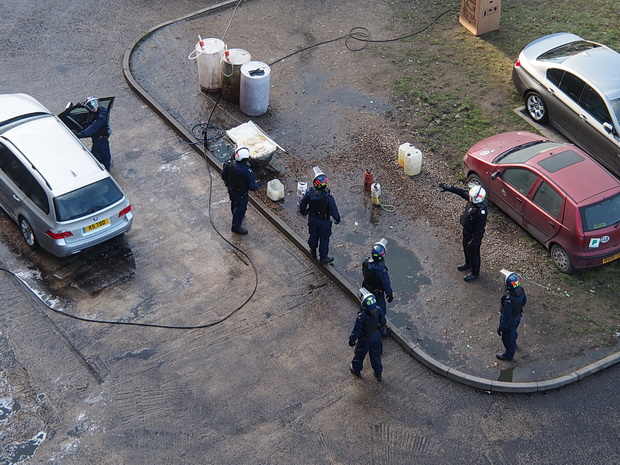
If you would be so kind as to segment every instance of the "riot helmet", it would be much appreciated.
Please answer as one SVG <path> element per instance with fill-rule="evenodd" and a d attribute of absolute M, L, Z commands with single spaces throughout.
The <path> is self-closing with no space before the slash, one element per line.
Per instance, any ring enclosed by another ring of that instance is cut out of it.
<path fill-rule="evenodd" d="M 376 297 L 372 294 L 370 294 L 365 297 L 362 302 L 362 307 L 365 311 L 370 312 L 376 309 L 377 305 Z"/>
<path fill-rule="evenodd" d="M 511 273 L 507 275 L 505 279 L 505 283 L 506 289 L 513 291 L 520 287 L 521 285 L 519 276 L 516 273 L 512 272 Z"/>
<path fill-rule="evenodd" d="M 363 309 L 370 310 L 376 308 L 376 298 L 374 294 L 369 291 L 364 287 L 363 287 L 358 290 L 358 297 L 360 300 Z"/>
<path fill-rule="evenodd" d="M 486 192 L 484 188 L 480 185 L 476 185 L 476 186 L 471 187 L 469 191 L 469 196 L 471 200 L 472 203 L 477 204 L 478 204 L 484 201 L 486 196 Z"/>
<path fill-rule="evenodd" d="M 378 263 L 382 263 L 385 259 L 386 254 L 387 250 L 386 248 L 387 244 L 387 240 L 383 238 L 381 240 L 374 244 L 371 250 L 371 256 L 374 261 Z"/>
<path fill-rule="evenodd" d="M 250 151 L 248 147 L 242 146 L 235 151 L 235 160 L 238 161 L 242 161 L 249 158 L 250 156 Z"/>
<path fill-rule="evenodd" d="M 314 178 L 313 183 L 314 187 L 318 190 L 321 190 L 325 189 L 328 183 L 328 179 L 326 175 L 322 174 L 320 174 Z"/>
<path fill-rule="evenodd" d="M 97 98 L 93 97 L 88 97 L 84 103 L 83 105 L 91 112 L 95 112 L 98 110 L 99 106 L 99 102 Z"/>

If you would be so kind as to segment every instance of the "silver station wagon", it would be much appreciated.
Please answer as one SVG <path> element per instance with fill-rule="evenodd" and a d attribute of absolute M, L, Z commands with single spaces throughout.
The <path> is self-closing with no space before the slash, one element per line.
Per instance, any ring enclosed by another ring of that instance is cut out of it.
<path fill-rule="evenodd" d="M 64 123 L 35 99 L 25 94 L 2 94 L 0 98 L 0 205 L 18 225 L 24 241 L 33 249 L 40 247 L 59 257 L 71 255 L 130 231 L 133 218 L 131 205 L 122 190 L 106 170 Z"/>
<path fill-rule="evenodd" d="M 519 94 L 524 98 L 527 111 L 533 120 L 542 124 L 549 122 L 565 136 L 585 150 L 615 175 L 620 176 L 620 54 L 610 48 L 598 43 L 585 40 L 572 33 L 557 33 L 542 37 L 528 44 L 521 52 L 513 68 L 512 79 Z"/>

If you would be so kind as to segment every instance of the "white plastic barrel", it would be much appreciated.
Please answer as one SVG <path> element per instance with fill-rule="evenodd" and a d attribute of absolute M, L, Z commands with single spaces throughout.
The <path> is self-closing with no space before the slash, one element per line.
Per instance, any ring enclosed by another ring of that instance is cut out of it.
<path fill-rule="evenodd" d="M 267 194 L 269 198 L 273 201 L 278 201 L 284 198 L 284 186 L 278 179 L 274 179 L 269 181 L 267 187 Z"/>
<path fill-rule="evenodd" d="M 404 170 L 406 175 L 411 176 L 417 175 L 421 172 L 422 152 L 418 149 L 414 149 L 411 151 L 406 153 Z"/>
<path fill-rule="evenodd" d="M 270 85 L 270 68 L 267 64 L 257 61 L 249 61 L 241 66 L 240 71 L 241 75 L 240 80 L 240 84 L 239 101 L 240 109 L 245 115 L 252 116 L 259 116 L 265 114 L 268 108 Z"/>
<path fill-rule="evenodd" d="M 187 57 L 192 60 L 197 60 L 198 75 L 199 81 L 199 86 L 202 91 L 209 92 L 219 92 L 221 89 L 221 56 L 226 46 L 222 40 L 215 38 L 200 39 L 196 44 L 195 50 Z"/>
<path fill-rule="evenodd" d="M 221 73 L 222 77 L 221 94 L 222 98 L 227 101 L 233 103 L 239 103 L 240 81 L 240 70 L 241 66 L 251 60 L 251 55 L 245 50 L 237 48 L 226 50 L 221 54 Z"/>
<path fill-rule="evenodd" d="M 401 144 L 398 150 L 398 162 L 401 168 L 404 168 L 405 164 L 405 159 L 407 152 L 414 150 L 416 148 L 410 143 L 403 143 L 405 144 Z"/>

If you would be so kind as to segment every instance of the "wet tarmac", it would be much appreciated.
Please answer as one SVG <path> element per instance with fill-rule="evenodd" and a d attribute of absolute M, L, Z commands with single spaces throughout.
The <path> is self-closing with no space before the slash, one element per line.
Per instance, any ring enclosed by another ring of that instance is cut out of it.
<path fill-rule="evenodd" d="M 166 24 L 135 46 L 130 53 L 132 65 L 128 73 L 143 89 L 145 100 L 152 99 L 171 115 L 170 124 L 186 131 L 198 122 L 215 123 L 225 130 L 249 120 L 259 124 L 286 152 L 277 151 L 267 170 L 257 167 L 257 174 L 265 186 L 269 180 L 277 178 L 285 184 L 285 199 L 274 204 L 260 190 L 255 200 L 258 208 L 273 214 L 288 227 L 292 228 L 296 243 L 305 249 L 305 221 L 297 214 L 296 187 L 298 181 L 309 181 L 312 166 L 318 165 L 329 174 L 331 187 L 343 218 L 342 224 L 334 227 L 331 248 L 335 279 L 345 279 L 344 287 L 356 288 L 360 283 L 360 264 L 368 247 L 382 237 L 388 238 L 388 265 L 398 298 L 388 308 L 389 321 L 410 347 L 417 347 L 439 363 L 464 374 L 465 383 L 471 377 L 488 380 L 490 387 L 494 382 L 535 383 L 569 375 L 593 362 L 615 363 L 616 347 L 586 351 L 567 360 L 545 359 L 546 347 L 528 347 L 526 337 L 522 336 L 524 356 L 510 368 L 493 361 L 494 349 L 485 357 L 483 348 L 487 345 L 444 335 L 453 331 L 452 322 L 437 318 L 438 310 L 431 301 L 437 301 L 437 290 L 455 286 L 439 272 L 446 264 L 439 254 L 433 255 L 428 252 L 436 247 L 420 236 L 436 238 L 443 234 L 426 223 L 425 233 L 418 228 L 423 216 L 412 221 L 404 216 L 398 196 L 401 188 L 388 184 L 386 190 L 398 206 L 395 213 L 376 207 L 361 186 L 361 174 L 366 167 L 374 169 L 381 179 L 382 162 L 368 163 L 368 155 L 356 174 L 349 169 L 355 165 L 355 139 L 360 127 L 385 126 L 393 110 L 387 94 L 370 94 L 362 87 L 349 84 L 352 76 L 365 76 L 361 69 L 347 69 L 361 65 L 351 58 L 333 60 L 335 56 L 344 57 L 345 52 L 331 45 L 280 60 L 290 52 L 279 43 L 250 30 L 235 30 L 234 45 L 249 48 L 254 60 L 277 61 L 272 70 L 269 109 L 265 115 L 254 117 L 245 116 L 236 104 L 221 99 L 219 93 L 205 93 L 198 89 L 196 64 L 178 52 L 190 47 L 191 39 L 223 21 L 232 12 L 223 6 L 197 18 Z M 217 167 L 232 151 L 230 141 L 207 143 L 208 155 Z M 486 289 L 501 295 L 501 287 L 488 281 Z M 352 163 L 342 164 L 339 157 L 353 159 Z M 487 303 L 482 294 L 472 300 Z M 244 14 L 252 15 L 251 5 Z M 492 328 L 480 334 L 495 333 Z M 487 336 L 496 346 L 498 341 Z M 424 258 L 416 256 L 424 250 Z M 414 177 L 405 181 L 418 182 Z M 449 262 L 460 261 L 452 257 Z"/>
<path fill-rule="evenodd" d="M 360 76 L 372 74 L 372 66 L 358 70 L 348 54 L 332 48 L 324 61 L 331 74 L 344 62 L 350 70 L 345 102 L 334 88 L 332 94 L 350 114 L 339 115 L 331 108 L 321 108 L 321 118 L 305 122 L 303 112 L 326 103 L 315 93 L 310 104 L 297 89 L 297 116 L 284 112 L 295 108 L 273 96 L 270 113 L 260 123 L 288 150 L 273 161 L 287 185 L 287 196 L 280 203 L 268 203 L 262 190 L 258 199 L 268 207 L 264 213 L 286 216 L 290 231 L 282 232 L 251 205 L 245 220 L 251 234 L 242 238 L 229 234 L 230 211 L 225 191 L 216 174 L 127 88 L 118 65 L 125 45 L 154 24 L 202 9 L 205 2 L 159 2 L 145 4 L 112 0 L 93 14 L 94 5 L 70 1 L 65 11 L 12 3 L 1 28 L 11 42 L 2 58 L 4 90 L 29 92 L 53 109 L 101 89 L 118 97 L 114 120 L 112 173 L 131 197 L 136 214 L 132 233 L 65 261 L 26 249 L 13 222 L 0 215 L 2 265 L 24 279 L 46 304 L 83 318 L 105 320 L 109 323 L 82 322 L 53 312 L 8 275 L 0 281 L 0 334 L 1 462 L 65 464 L 242 463 L 388 463 L 399 464 L 562 463 L 568 452 L 576 463 L 606 463 L 618 453 L 615 422 L 617 371 L 611 370 L 549 395 L 494 395 L 436 375 L 390 338 L 384 341 L 384 383 L 378 384 L 366 366 L 361 380 L 352 377 L 347 368 L 352 353 L 345 342 L 358 306 L 348 293 L 359 284 L 359 269 L 369 244 L 383 236 L 390 240 L 389 266 L 399 295 L 389 309 L 395 328 L 437 360 L 453 360 L 454 366 L 482 370 L 489 378 L 523 379 L 526 362 L 509 369 L 476 365 L 496 349 L 496 337 L 481 348 L 462 335 L 445 337 L 432 330 L 445 323 L 454 326 L 444 308 L 453 308 L 451 298 L 441 290 L 460 286 L 461 275 L 435 270 L 454 256 L 437 245 L 446 236 L 431 227 L 403 193 L 405 182 L 432 183 L 428 176 L 386 185 L 386 199 L 398 206 L 397 215 L 373 207 L 361 190 L 361 173 L 351 168 L 361 144 L 355 142 L 390 116 L 380 78 L 358 87 Z M 266 38 L 286 33 L 286 41 L 266 60 L 274 60 L 301 45 L 344 32 L 352 25 L 390 16 L 387 4 L 348 2 L 246 2 L 241 3 L 244 30 L 249 17 L 258 37 Z M 220 34 L 231 17 L 226 12 L 214 24 L 208 16 L 193 18 L 151 50 L 156 59 L 147 59 L 145 80 L 155 93 L 172 97 L 170 111 L 188 122 L 185 129 L 209 116 L 214 98 L 197 93 L 194 63 L 186 61 L 197 32 Z M 295 214 L 295 183 L 316 163 L 334 168 L 333 189 L 347 218 L 334 233 L 335 266 L 318 268 L 297 245 L 305 242 L 305 220 Z M 309 76 L 318 76 L 316 62 L 303 58 L 308 66 L 277 67 L 276 85 L 285 75 L 293 85 L 299 69 Z M 211 324 L 247 303 L 223 323 L 199 330 L 137 327 L 111 323 L 152 323 L 164 326 Z M 213 115 L 222 125 L 239 124 L 244 118 L 225 104 L 229 123 L 218 109 Z M 87 29 L 82 19 L 94 16 L 110 30 Z M 333 75 L 320 81 L 325 88 L 339 87 L 342 81 Z M 77 28 L 80 38 L 70 37 L 58 25 Z M 469 318 L 479 301 L 459 308 Z M 384 160 L 377 157 L 375 172 L 382 176 Z M 277 117 L 286 134 L 267 122 Z M 315 140 L 305 141 L 304 128 L 311 128 Z M 498 291 L 491 278 L 483 288 Z M 278 20 L 285 6 L 289 22 Z M 415 229 L 401 223 L 408 216 Z M 252 50 L 257 59 L 266 48 Z"/>

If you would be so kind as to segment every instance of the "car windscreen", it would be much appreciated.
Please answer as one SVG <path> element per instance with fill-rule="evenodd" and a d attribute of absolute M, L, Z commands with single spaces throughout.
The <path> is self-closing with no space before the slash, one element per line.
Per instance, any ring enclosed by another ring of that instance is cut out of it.
<path fill-rule="evenodd" d="M 95 213 L 116 203 L 123 198 L 123 194 L 111 178 L 106 178 L 99 181 L 54 198 L 57 220 L 61 222 L 71 220 Z"/>
<path fill-rule="evenodd" d="M 493 160 L 493 163 L 498 164 L 521 164 L 526 162 L 532 158 L 543 152 L 565 145 L 566 144 L 550 141 L 533 141 L 513 148 L 501 154 Z"/>
<path fill-rule="evenodd" d="M 593 231 L 614 225 L 617 225 L 620 221 L 620 194 L 615 195 L 615 196 L 598 202 L 584 207 L 580 209 L 583 227 L 585 232 Z"/>
<path fill-rule="evenodd" d="M 620 121 L 620 98 L 616 99 L 614 99 L 610 101 L 611 106 L 615 116 L 616 120 Z"/>
<path fill-rule="evenodd" d="M 537 59 L 539 60 L 560 62 L 565 59 L 585 51 L 600 47 L 600 45 L 586 41 L 576 41 L 557 47 L 542 54 Z"/>

